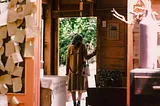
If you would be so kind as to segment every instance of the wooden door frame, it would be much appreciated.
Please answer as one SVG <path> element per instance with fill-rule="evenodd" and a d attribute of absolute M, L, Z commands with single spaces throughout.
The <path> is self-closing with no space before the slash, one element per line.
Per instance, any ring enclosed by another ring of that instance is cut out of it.
<path fill-rule="evenodd" d="M 128 28 L 127 43 L 127 106 L 130 106 L 130 72 L 133 68 L 133 29 L 134 25 L 130 24 L 128 24 Z M 133 11 L 133 1 L 132 0 L 128 0 L 128 4 L 127 19 L 130 23 L 131 22 L 133 21 L 133 15 L 130 14 L 131 11 Z"/>
<path fill-rule="evenodd" d="M 52 24 L 52 19 L 51 14 L 52 16 L 51 7 L 51 2 L 47 1 L 49 2 L 45 3 L 45 8 L 43 9 L 44 13 L 44 17 L 43 15 L 44 19 L 44 73 L 45 75 L 49 75 L 53 74 L 51 72 L 51 55 L 52 57 L 51 53 L 52 55 L 51 50 L 52 48 L 51 47 L 52 43 L 51 40 L 52 42 L 51 37 L 52 39 L 51 35 L 52 29 L 51 30 L 52 26 L 51 28 Z"/>
<path fill-rule="evenodd" d="M 55 50 L 54 54 L 54 58 L 55 58 L 54 62 L 55 60 L 54 65 L 54 74 L 57 75 L 58 75 L 59 67 L 59 18 L 70 18 L 68 17 L 59 17 L 55 19 L 56 21 L 55 22 L 55 26 L 57 26 L 56 29 L 57 32 L 55 32 L 56 35 L 54 37 L 55 41 L 54 39 L 54 52 Z M 96 61 L 97 59 L 96 66 L 96 72 L 98 68 L 99 67 L 98 62 L 100 58 L 98 58 L 99 56 L 99 52 L 98 54 L 99 49 L 99 45 L 97 46 L 97 50 Z M 97 42 L 96 40 L 97 43 L 95 44 L 99 44 L 100 40 L 99 42 L 98 29 L 97 32 L 97 37 L 96 35 Z M 92 16 L 97 18 L 97 30 L 98 28 L 99 23 L 100 25 L 99 21 L 99 18 L 95 16 Z M 90 17 L 88 16 L 83 16 L 86 17 Z M 73 16 L 71 17 L 75 17 L 77 16 Z"/>

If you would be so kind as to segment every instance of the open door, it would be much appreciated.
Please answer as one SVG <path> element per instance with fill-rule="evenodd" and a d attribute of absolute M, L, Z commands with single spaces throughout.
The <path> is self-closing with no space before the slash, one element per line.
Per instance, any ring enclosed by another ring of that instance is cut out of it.
<path fill-rule="evenodd" d="M 66 74 L 66 54 L 68 46 L 71 42 L 75 34 L 77 33 L 81 34 L 84 40 L 84 42 L 87 48 L 88 53 L 91 53 L 94 49 L 94 48 L 97 44 L 97 17 L 67 17 L 63 18 L 59 18 L 59 38 L 58 52 L 59 62 L 58 60 L 59 66 L 58 71 L 58 75 L 63 76 Z M 88 61 L 91 75 L 87 77 L 88 81 L 88 87 L 94 87 L 96 86 L 95 82 L 96 68 L 97 64 L 96 60 L 96 56 L 95 56 L 88 60 Z M 70 106 L 71 105 L 73 101 L 71 101 L 71 94 L 68 92 L 66 96 L 67 98 L 66 106 Z M 85 104 L 85 99 L 87 95 L 87 92 L 84 92 L 82 96 L 83 96 L 82 99 L 83 99 L 82 104 L 86 105 Z"/>
<path fill-rule="evenodd" d="M 61 75 L 65 75 L 66 71 L 66 64 L 65 66 L 66 60 L 66 54 L 68 45 L 70 44 L 74 36 L 74 34 L 78 33 L 82 35 L 84 39 L 84 42 L 87 48 L 88 52 L 89 53 L 93 51 L 95 46 L 97 45 L 97 18 L 95 17 L 66 17 L 64 18 L 59 18 L 59 51 L 58 57 L 59 55 L 59 66 L 58 75 L 63 76 Z M 87 77 L 89 78 L 89 86 L 91 87 L 95 87 L 95 83 L 94 76 L 96 73 L 96 58 L 95 56 L 88 60 L 89 66 L 90 64 L 91 76 Z"/>

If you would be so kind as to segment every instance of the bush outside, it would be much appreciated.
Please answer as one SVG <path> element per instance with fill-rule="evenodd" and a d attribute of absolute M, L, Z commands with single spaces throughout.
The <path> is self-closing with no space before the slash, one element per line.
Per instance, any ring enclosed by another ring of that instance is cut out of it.
<path fill-rule="evenodd" d="M 97 19 L 94 17 L 80 17 L 82 18 L 78 17 L 79 18 L 75 17 L 73 18 L 60 18 L 60 30 L 59 35 L 60 33 L 59 42 L 60 42 L 59 47 L 59 62 L 60 64 L 58 65 L 65 65 L 66 63 L 66 55 L 68 46 L 71 42 L 74 36 L 74 34 L 78 33 L 82 35 L 84 39 L 84 43 L 87 45 L 88 51 L 89 52 L 93 50 L 96 44 L 96 40 L 97 24 Z M 94 61 L 94 58 L 93 58 L 90 60 Z"/>

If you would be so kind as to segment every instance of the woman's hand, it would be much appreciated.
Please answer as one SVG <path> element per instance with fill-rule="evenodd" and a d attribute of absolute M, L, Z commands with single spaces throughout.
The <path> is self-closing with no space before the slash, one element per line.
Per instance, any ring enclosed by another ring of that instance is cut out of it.
<path fill-rule="evenodd" d="M 97 53 L 97 45 L 94 49 L 93 53 L 94 53 L 95 56 Z"/>

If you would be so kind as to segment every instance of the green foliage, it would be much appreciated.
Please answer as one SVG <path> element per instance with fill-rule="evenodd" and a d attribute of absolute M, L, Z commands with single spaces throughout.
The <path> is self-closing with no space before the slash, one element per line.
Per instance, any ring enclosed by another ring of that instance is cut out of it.
<path fill-rule="evenodd" d="M 75 18 L 60 18 L 60 34 L 59 32 L 60 36 L 59 40 L 60 42 L 59 47 L 60 53 L 59 55 L 60 65 L 63 64 L 65 64 L 66 60 L 66 54 L 68 46 L 71 42 L 73 38 L 75 33 L 78 33 L 82 35 L 84 39 L 85 44 L 86 44 L 90 45 L 89 44 L 94 47 L 96 44 L 96 35 L 97 29 L 96 31 L 97 27 L 97 19 L 94 17 L 88 17 L 90 18 L 84 17 L 79 18 L 73 17 Z"/>

